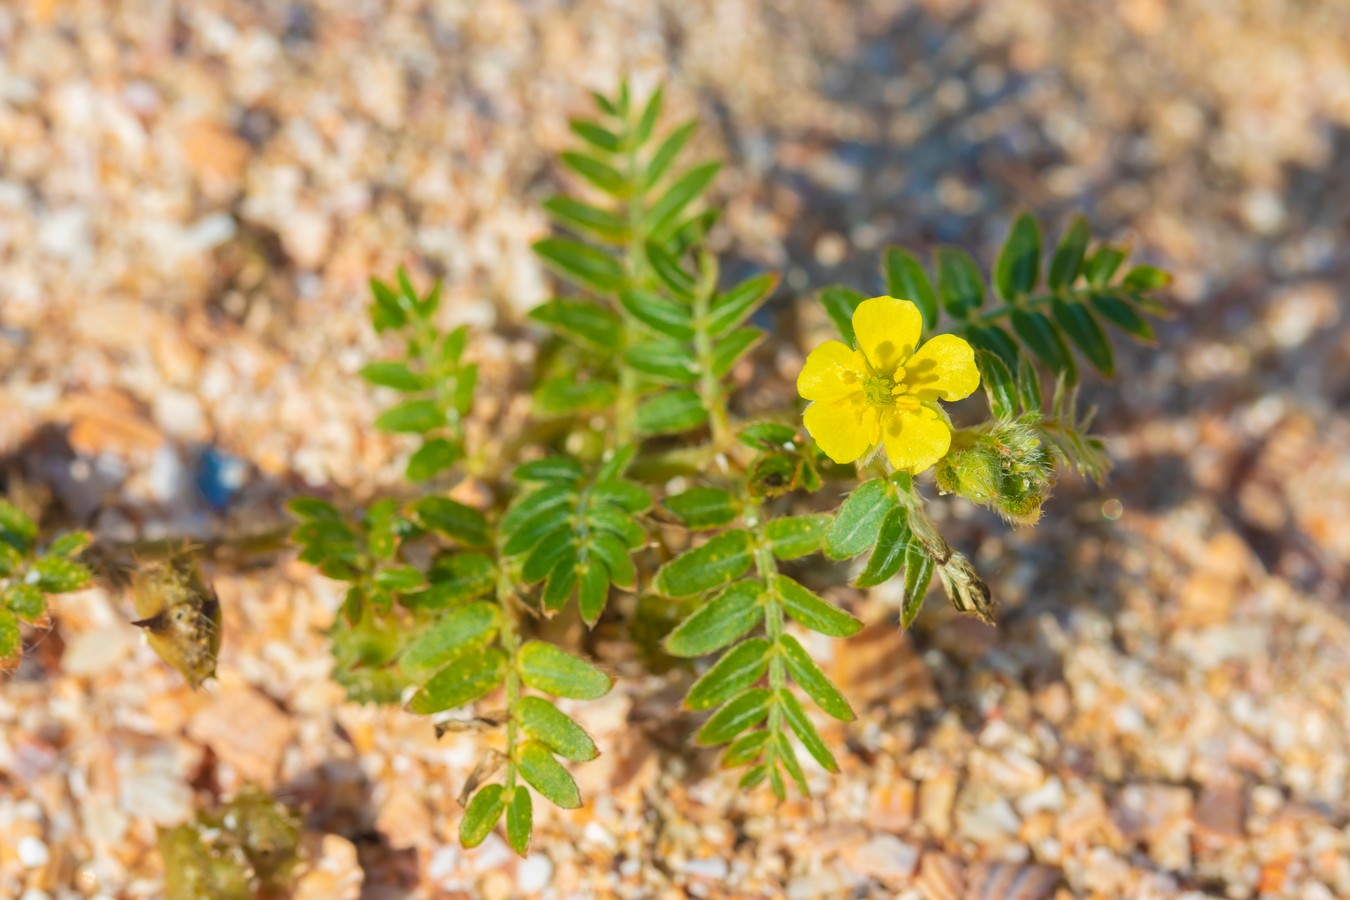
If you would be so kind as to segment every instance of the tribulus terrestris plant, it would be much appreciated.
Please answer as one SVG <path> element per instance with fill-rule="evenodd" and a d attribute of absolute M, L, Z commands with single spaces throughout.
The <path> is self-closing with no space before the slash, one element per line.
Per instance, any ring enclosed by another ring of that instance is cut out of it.
<path fill-rule="evenodd" d="M 477 382 L 470 331 L 439 329 L 440 285 L 420 290 L 402 269 L 391 282 L 372 279 L 372 327 L 402 341 L 402 354 L 364 367 L 363 380 L 402 395 L 373 425 L 418 440 L 405 468 L 411 491 L 350 511 L 309 496 L 291 501 L 301 559 L 349 586 L 331 631 L 335 676 L 354 701 L 401 704 L 439 729 L 497 733 L 462 791 L 461 841 L 475 847 L 505 818 L 508 843 L 523 856 L 530 846 L 535 795 L 566 809 L 583 802 L 568 766 L 596 758 L 596 742 L 553 701 L 598 699 L 612 689 L 612 676 L 581 655 L 542 638 L 549 617 L 573 614 L 592 627 L 604 617 L 640 645 L 664 621 L 659 651 L 692 662 L 685 707 L 710 713 L 691 737 L 699 745 L 727 745 L 721 760 L 747 789 L 765 783 L 780 798 L 807 787 L 801 752 L 829 771 L 839 768 L 812 711 L 848 722 L 855 713 L 797 636 L 805 631 L 845 641 L 863 624 L 826 596 L 830 574 L 851 571 L 858 588 L 901 580 L 900 628 L 911 626 L 935 580 L 957 610 L 994 622 L 992 593 L 967 557 L 949 545 L 928 514 L 928 494 L 957 494 L 1020 526 L 1034 524 L 1064 468 L 1101 482 L 1109 462 L 1077 400 L 1080 363 L 1112 378 L 1116 361 L 1104 327 L 1148 343 L 1167 274 L 1146 264 L 1125 268 L 1126 250 L 1091 240 L 1085 220 L 1075 217 L 1047 255 L 1036 219 L 1018 216 L 987 278 L 967 251 L 938 247 L 930 268 L 900 247 L 884 253 L 885 296 L 870 297 L 842 285 L 818 295 L 839 336 L 810 350 L 795 384 L 805 405 L 747 422 L 736 410 L 734 370 L 753 371 L 750 354 L 767 336 L 754 322 L 778 283 L 772 272 L 727 284 L 705 242 L 719 212 L 704 199 L 719 165 L 681 163 L 696 123 L 664 128 L 661 91 L 637 105 L 625 85 L 612 97 L 595 94 L 596 117 L 571 122 L 579 147 L 560 156 L 579 190 L 543 202 L 560 231 L 534 247 L 568 289 L 529 314 L 548 334 L 534 375 L 533 414 L 541 426 L 496 459 L 466 442 Z M 88 575 L 70 559 L 87 537 L 70 535 L 35 557 L 31 523 L 0 505 L 0 656 L 17 651 L 17 618 L 40 617 L 44 593 L 78 587 Z M 166 568 L 204 625 L 190 660 L 178 642 L 166 658 L 195 683 L 213 672 L 219 610 L 189 564 Z M 983 389 L 987 415 L 951 406 Z M 467 478 L 488 490 L 454 491 Z M 818 566 L 819 557 L 859 563 Z"/>

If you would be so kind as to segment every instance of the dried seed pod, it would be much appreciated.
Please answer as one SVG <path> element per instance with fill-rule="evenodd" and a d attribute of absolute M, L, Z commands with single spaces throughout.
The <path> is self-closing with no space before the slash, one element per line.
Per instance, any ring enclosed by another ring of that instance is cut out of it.
<path fill-rule="evenodd" d="M 132 578 L 133 603 L 139 619 L 131 623 L 146 630 L 149 646 L 167 663 L 181 674 L 194 690 L 207 678 L 214 677 L 221 639 L 221 606 L 216 593 L 207 582 L 195 557 L 184 555 L 143 566 Z"/>

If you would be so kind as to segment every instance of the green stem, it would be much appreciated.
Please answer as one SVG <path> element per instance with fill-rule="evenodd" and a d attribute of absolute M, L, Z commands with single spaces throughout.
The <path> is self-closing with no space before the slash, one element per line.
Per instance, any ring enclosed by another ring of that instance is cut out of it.
<path fill-rule="evenodd" d="M 515 607 L 515 586 L 505 566 L 500 563 L 505 559 L 498 549 L 499 570 L 496 589 L 496 597 L 502 609 L 502 623 L 500 631 L 500 643 L 508 658 L 505 686 L 507 706 L 506 735 L 506 747 L 507 763 L 505 787 L 508 794 L 514 790 L 516 782 L 516 768 L 514 754 L 517 738 L 517 727 L 516 709 L 520 698 L 521 688 L 517 665 L 517 658 L 520 646 Z"/>
<path fill-rule="evenodd" d="M 782 711 L 778 699 L 787 688 L 787 674 L 784 660 L 778 648 L 785 626 L 785 614 L 773 590 L 772 580 L 777 573 L 777 565 L 764 532 L 765 519 L 759 502 L 749 498 L 743 513 L 745 523 L 756 537 L 754 556 L 757 574 L 762 582 L 766 599 L 764 609 L 766 637 L 770 643 L 768 676 L 773 698 L 770 704 L 766 728 L 772 736 L 782 730 Z M 778 751 L 775 738 L 765 744 L 765 764 L 773 766 Z"/>
<path fill-rule="evenodd" d="M 1059 296 L 1068 299 L 1076 299 L 1088 296 L 1099 288 L 1087 287 L 1068 290 L 1060 294 L 1048 294 L 1027 298 L 1014 305 L 1005 305 L 985 312 L 969 321 L 969 324 L 977 324 L 992 321 L 1011 314 L 1016 309 L 1029 310 L 1047 305 Z"/>
<path fill-rule="evenodd" d="M 700 285 L 694 300 L 693 318 L 695 329 L 695 357 L 700 371 L 699 392 L 705 408 L 709 411 L 712 449 L 715 453 L 726 452 L 731 446 L 732 438 L 724 386 L 713 370 L 714 351 L 712 338 L 707 329 L 713 292 L 716 285 Z"/>
<path fill-rule="evenodd" d="M 637 149 L 632 139 L 631 123 L 625 123 L 624 148 L 624 159 L 630 190 L 626 211 L 626 222 L 629 235 L 625 261 L 628 269 L 628 283 L 634 289 L 639 288 L 645 275 L 644 233 L 642 227 L 644 214 L 643 193 L 639 180 Z M 619 389 L 616 404 L 615 427 L 611 433 L 612 439 L 611 447 L 623 447 L 632 442 L 637 402 L 638 384 L 637 373 L 623 362 L 623 355 L 628 348 L 634 328 L 633 318 L 620 304 L 616 303 L 623 322 L 618 351 Z"/>

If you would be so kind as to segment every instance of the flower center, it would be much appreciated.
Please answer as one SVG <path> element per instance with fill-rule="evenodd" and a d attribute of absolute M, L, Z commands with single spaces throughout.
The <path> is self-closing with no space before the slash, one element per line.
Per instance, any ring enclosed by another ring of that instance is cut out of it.
<path fill-rule="evenodd" d="M 866 378 L 863 382 L 863 390 L 868 403 L 875 406 L 888 406 L 894 402 L 897 386 L 893 379 L 883 375 L 875 374 Z"/>
<path fill-rule="evenodd" d="M 891 406 L 902 400 L 901 405 L 906 408 L 911 405 L 902 401 L 909 392 L 909 388 L 904 382 L 906 372 L 904 366 L 899 366 L 890 375 L 879 373 L 874 371 L 862 380 L 864 394 L 868 403 L 877 406 Z"/>

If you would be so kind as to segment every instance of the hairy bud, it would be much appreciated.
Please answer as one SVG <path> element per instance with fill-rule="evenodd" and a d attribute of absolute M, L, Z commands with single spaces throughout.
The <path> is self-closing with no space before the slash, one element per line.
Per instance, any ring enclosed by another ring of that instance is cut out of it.
<path fill-rule="evenodd" d="M 1030 425 L 1014 422 L 1001 422 L 984 429 L 965 430 L 954 433 L 951 451 L 939 462 L 935 471 L 938 487 L 945 493 L 954 493 L 994 510 L 1015 524 L 1033 524 L 1040 518 L 1041 508 L 1053 488 L 1054 460 L 1050 452 Z"/>

